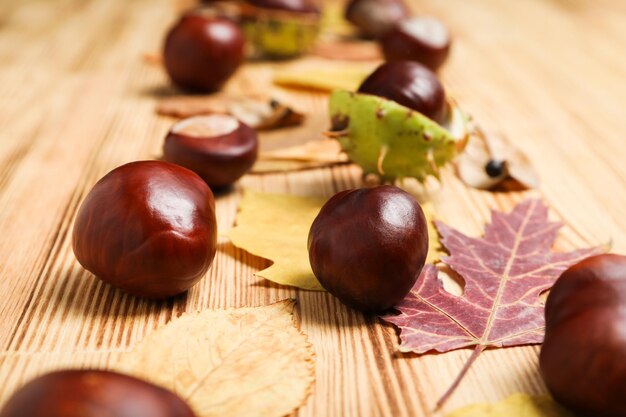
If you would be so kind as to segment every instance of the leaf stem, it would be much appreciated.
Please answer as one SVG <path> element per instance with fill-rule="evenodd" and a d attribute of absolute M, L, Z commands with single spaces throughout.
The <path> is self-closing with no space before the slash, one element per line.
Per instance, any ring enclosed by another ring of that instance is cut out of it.
<path fill-rule="evenodd" d="M 436 403 L 434 411 L 438 411 L 451 396 L 467 373 L 472 364 L 475 362 L 478 357 L 485 349 L 485 345 L 477 345 L 471 355 L 467 360 L 465 364 L 460 372 L 455 379 L 452 384 L 440 398 Z"/>

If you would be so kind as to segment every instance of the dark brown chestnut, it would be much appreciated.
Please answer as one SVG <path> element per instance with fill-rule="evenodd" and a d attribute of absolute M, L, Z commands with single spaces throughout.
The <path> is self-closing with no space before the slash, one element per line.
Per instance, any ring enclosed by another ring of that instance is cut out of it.
<path fill-rule="evenodd" d="M 180 87 L 188 90 L 202 92 L 213 92 L 219 90 L 224 83 L 232 76 L 243 61 L 244 55 L 245 38 L 241 29 L 233 22 L 225 18 L 201 14 L 196 12 L 184 15 L 169 32 L 166 38 L 164 48 L 164 59 L 165 67 L 172 81 Z"/>
<path fill-rule="evenodd" d="M 311 226 L 308 238 L 309 259 L 312 269 L 322 286 L 345 304 L 361 311 L 378 312 L 388 309 L 403 299 L 414 285 L 425 262 L 428 249 L 427 225 L 421 207 L 411 195 L 395 186 L 384 185 L 378 187 L 343 191 L 333 196 L 323 207 Z"/>
<path fill-rule="evenodd" d="M 316 1 L 308 0 L 247 0 L 248 3 L 256 7 L 267 9 L 278 10 L 300 13 L 313 13 L 320 14 L 320 9 Z"/>
<path fill-rule="evenodd" d="M 215 114 L 204 116 L 197 116 L 185 119 L 175 124 L 166 137 L 163 149 L 164 159 L 190 169 L 198 174 L 211 188 L 219 188 L 232 184 L 250 169 L 256 160 L 258 151 L 258 143 L 256 131 L 233 117 L 228 115 L 220 114 Z"/>
<path fill-rule="evenodd" d="M 567 269 L 559 278 L 549 294 L 546 304 L 546 333 L 540 356 L 540 368 L 547 387 L 556 400 L 582 416 L 591 417 L 626 417 L 626 330 L 626 256 L 609 254 L 591 257 Z"/>
<path fill-rule="evenodd" d="M 39 377 L 27 383 L 10 398 L 0 412 L 0 417 L 195 417 L 194 412 L 181 398 L 166 389 L 127 375 L 108 371 L 96 370 L 65 370 L 50 373 Z"/>
<path fill-rule="evenodd" d="M 384 56 L 387 61 L 409 60 L 416 61 L 435 71 L 444 63 L 448 56 L 451 42 L 449 33 L 446 27 L 438 20 L 430 17 L 413 17 L 400 22 L 381 39 L 381 44 Z"/>
<path fill-rule="evenodd" d="M 395 61 L 383 63 L 359 86 L 358 92 L 374 95 L 386 98 L 418 112 L 439 123 L 446 119 L 447 110 L 445 92 L 443 87 L 434 73 L 426 67 L 416 62 L 410 61 Z"/>
<path fill-rule="evenodd" d="M 182 293 L 190 288 L 205 274 L 215 257 L 217 238 L 217 229 L 213 194 L 208 186 L 198 175 L 187 169 L 171 163 L 158 161 L 141 161 L 130 163 L 116 168 L 99 180 L 84 200 L 78 212 L 73 231 L 73 251 L 81 265 L 102 280 L 131 294 L 151 298 L 164 298 Z"/>
<path fill-rule="evenodd" d="M 387 34 L 397 22 L 410 16 L 409 10 L 403 0 L 351 0 L 348 4 L 345 10 L 345 18 L 357 27 L 360 33 L 367 38 L 379 38 Z"/>

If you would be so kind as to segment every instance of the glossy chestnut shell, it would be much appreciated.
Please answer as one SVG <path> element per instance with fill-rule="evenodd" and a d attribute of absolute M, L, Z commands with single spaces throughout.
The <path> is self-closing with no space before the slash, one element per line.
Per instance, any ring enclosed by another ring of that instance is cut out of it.
<path fill-rule="evenodd" d="M 309 258 L 312 269 L 322 286 L 345 304 L 361 311 L 378 312 L 388 309 L 402 300 L 414 285 L 425 262 L 428 249 L 427 225 L 421 207 L 411 195 L 395 186 L 384 185 L 373 188 L 343 191 L 333 196 L 323 207 L 311 226 L 308 239 Z"/>
<path fill-rule="evenodd" d="M 217 229 L 213 194 L 204 181 L 192 171 L 167 162 L 155 161 L 138 161 L 118 167 L 99 180 L 82 203 L 75 222 L 73 236 L 73 250 L 81 265 L 102 280 L 131 294 L 151 298 L 164 298 L 185 292 L 203 276 L 211 264 L 216 253 Z"/>
<path fill-rule="evenodd" d="M 180 397 L 163 388 L 133 377 L 113 372 L 97 370 L 66 370 L 50 373 L 32 380 L 16 392 L 8 401 L 0 412 L 0 417 L 195 417 L 194 412 Z"/>
<path fill-rule="evenodd" d="M 347 5 L 344 16 L 347 20 L 356 26 L 361 34 L 367 38 L 380 38 L 389 32 L 396 23 L 409 16 L 410 12 L 403 0 L 351 0 Z"/>
<path fill-rule="evenodd" d="M 561 275 L 549 294 L 546 305 L 546 333 L 540 356 L 541 371 L 547 387 L 556 400 L 582 416 L 591 417 L 626 417 L 626 299 L 626 257 L 611 254 L 591 257 L 571 267 Z"/>
<path fill-rule="evenodd" d="M 391 61 L 409 60 L 419 62 L 433 71 L 437 71 L 440 66 L 445 62 L 449 54 L 451 42 L 450 36 L 448 30 L 442 23 L 435 19 L 430 17 L 413 17 L 402 21 L 395 25 L 380 41 L 385 59 Z"/>
<path fill-rule="evenodd" d="M 249 170 L 256 160 L 258 152 L 258 143 L 256 131 L 233 117 L 228 115 L 216 114 L 207 116 L 197 116 L 182 120 L 174 125 L 166 137 L 163 149 L 164 159 L 190 169 L 198 174 L 211 188 L 219 188 L 232 184 Z"/>
<path fill-rule="evenodd" d="M 184 89 L 201 92 L 213 92 L 219 90 L 224 83 L 232 76 L 243 61 L 245 40 L 242 30 L 234 23 L 228 19 L 196 13 L 190 13 L 181 17 L 177 24 L 170 30 L 166 38 L 164 48 L 164 61 L 167 72 L 174 83 Z"/>
<path fill-rule="evenodd" d="M 423 65 L 412 61 L 395 61 L 384 63 L 365 79 L 357 91 L 386 98 L 418 112 L 439 123 L 446 119 L 447 110 L 445 92 L 443 87 L 434 73 Z"/>
<path fill-rule="evenodd" d="M 309 0 L 247 0 L 248 3 L 256 7 L 267 9 L 278 10 L 300 13 L 321 13 L 318 5 L 315 1 Z"/>

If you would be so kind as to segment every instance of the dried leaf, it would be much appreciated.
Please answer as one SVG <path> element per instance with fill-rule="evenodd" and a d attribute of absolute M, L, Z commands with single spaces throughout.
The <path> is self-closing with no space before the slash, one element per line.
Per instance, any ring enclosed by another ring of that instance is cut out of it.
<path fill-rule="evenodd" d="M 467 236 L 441 222 L 435 222 L 443 243 L 451 255 L 441 260 L 462 277 L 465 283 L 463 296 L 457 296 L 445 291 L 435 266 L 427 264 L 411 292 L 396 308 L 401 314 L 384 316 L 383 319 L 400 327 L 401 350 L 422 353 L 434 350 L 440 352 L 473 346 L 474 352 L 450 389 L 442 398 L 439 405 L 451 394 L 476 358 L 485 348 L 541 343 L 544 335 L 544 306 L 539 295 L 550 288 L 558 276 L 569 266 L 589 256 L 605 252 L 607 248 L 597 247 L 562 253 L 551 252 L 551 247 L 562 224 L 548 221 L 548 208 L 539 200 L 528 200 L 516 206 L 511 213 L 492 212 L 492 222 L 485 227 L 485 237 L 475 238 Z"/>
<path fill-rule="evenodd" d="M 209 310 L 194 314 L 185 315 L 160 328 L 145 338 L 130 352 L 122 358 L 116 369 L 141 377 L 170 389 L 189 402 L 199 417 L 219 416 L 256 417 L 280 417 L 288 414 L 301 405 L 310 393 L 314 377 L 314 353 L 305 335 L 295 327 L 293 317 L 295 301 L 286 300 L 268 306 L 225 310 Z"/>
<path fill-rule="evenodd" d="M 527 156 L 512 144 L 502 134 L 487 133 L 478 128 L 472 133 L 464 151 L 456 160 L 457 175 L 469 186 L 480 189 L 491 189 L 502 184 L 508 180 L 512 180 L 524 188 L 539 188 L 539 178 Z M 501 165 L 500 173 L 495 172 L 490 176 L 487 170 L 487 166 L 492 161 Z"/>
<path fill-rule="evenodd" d="M 219 93 L 209 96 L 179 96 L 162 99 L 157 106 L 156 110 L 158 114 L 168 116 L 184 118 L 199 115 L 215 113 L 225 113 L 230 114 L 252 127 L 259 130 L 265 130 L 289 126 L 296 126 L 302 124 L 304 120 L 304 115 L 285 105 L 275 100 L 270 100 L 261 96 L 239 96 L 223 93 Z"/>
<path fill-rule="evenodd" d="M 320 57 L 333 60 L 356 61 L 379 61 L 384 58 L 377 43 L 366 41 L 345 40 L 347 41 L 334 40 L 330 41 L 318 42 L 312 52 L 314 54 Z"/>
<path fill-rule="evenodd" d="M 504 416 L 509 417 L 573 417 L 575 416 L 563 408 L 550 397 L 546 395 L 538 396 L 533 396 L 521 393 L 517 393 L 506 398 L 499 402 L 495 403 L 476 404 L 458 409 L 446 415 L 446 417 L 500 417 Z"/>
<path fill-rule="evenodd" d="M 343 63 L 341 64 L 315 61 L 317 62 L 293 65 L 277 71 L 274 75 L 274 83 L 281 86 L 329 91 L 337 89 L 352 91 L 356 91 L 364 79 L 373 71 L 373 65 L 358 65 Z"/>
<path fill-rule="evenodd" d="M 237 219 L 237 225 L 226 234 L 234 245 L 255 255 L 274 261 L 273 265 L 257 273 L 257 275 L 282 285 L 288 285 L 310 290 L 324 290 L 313 274 L 310 266 L 307 245 L 307 240 L 310 226 L 327 199 L 309 198 L 286 195 L 262 193 L 246 190 L 240 204 Z M 437 251 L 439 244 L 436 234 L 430 236 L 429 241 L 433 250 L 429 252 L 429 260 L 439 256 Z M 433 211 L 432 205 L 428 203 L 422 206 L 427 219 L 432 219 Z"/>

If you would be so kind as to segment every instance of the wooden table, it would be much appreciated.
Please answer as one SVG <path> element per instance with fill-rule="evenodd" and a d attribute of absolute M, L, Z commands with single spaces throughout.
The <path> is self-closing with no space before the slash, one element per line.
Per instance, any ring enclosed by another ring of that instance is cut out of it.
<path fill-rule="evenodd" d="M 235 247 L 223 237 L 211 272 L 185 296 L 158 303 L 129 297 L 95 280 L 75 262 L 70 242 L 73 219 L 80 203 L 97 179 L 116 166 L 132 160 L 158 158 L 164 135 L 172 121 L 154 114 L 156 100 L 173 92 L 161 70 L 142 61 L 142 54 L 159 50 L 164 33 L 180 6 L 170 1 L 0 0 L 0 318 L 0 404 L 24 381 L 46 370 L 68 366 L 106 366 L 153 329 L 186 312 L 205 309 L 263 305 L 289 297 L 299 299 L 298 322 L 316 348 L 317 360 L 315 393 L 296 414 L 302 416 L 429 416 L 436 400 L 453 379 L 472 351 L 460 350 L 444 354 L 421 356 L 393 353 L 398 340 L 393 328 L 346 308 L 328 294 L 281 287 L 255 277 L 254 272 L 270 264 Z M 506 210 L 528 196 L 542 196 L 551 207 L 553 216 L 566 222 L 555 249 L 564 250 L 612 241 L 614 252 L 626 253 L 626 116 L 626 2 L 619 0 L 538 0 L 516 1 L 486 0 L 420 0 L 417 9 L 447 21 L 455 37 L 453 55 L 442 75 L 448 89 L 485 127 L 503 131 L 530 156 L 543 181 L 539 192 L 493 193 L 469 189 L 448 173 L 441 188 L 430 195 L 439 213 L 448 223 L 470 234 L 479 234 L 492 208 Z M 479 401 L 494 401 L 515 392 L 542 393 L 545 389 L 537 370 L 537 346 L 488 351 L 479 359 L 444 410 Z M 339 189 L 360 185 L 359 169 L 344 166 L 307 171 L 245 177 L 233 192 L 217 197 L 219 225 L 222 231 L 232 226 L 242 188 L 306 195 L 330 196 Z M 325 95 L 276 89 L 276 93 L 312 112 L 324 112 Z M 276 65 L 258 64 L 240 72 L 240 78 L 269 71 Z"/>

